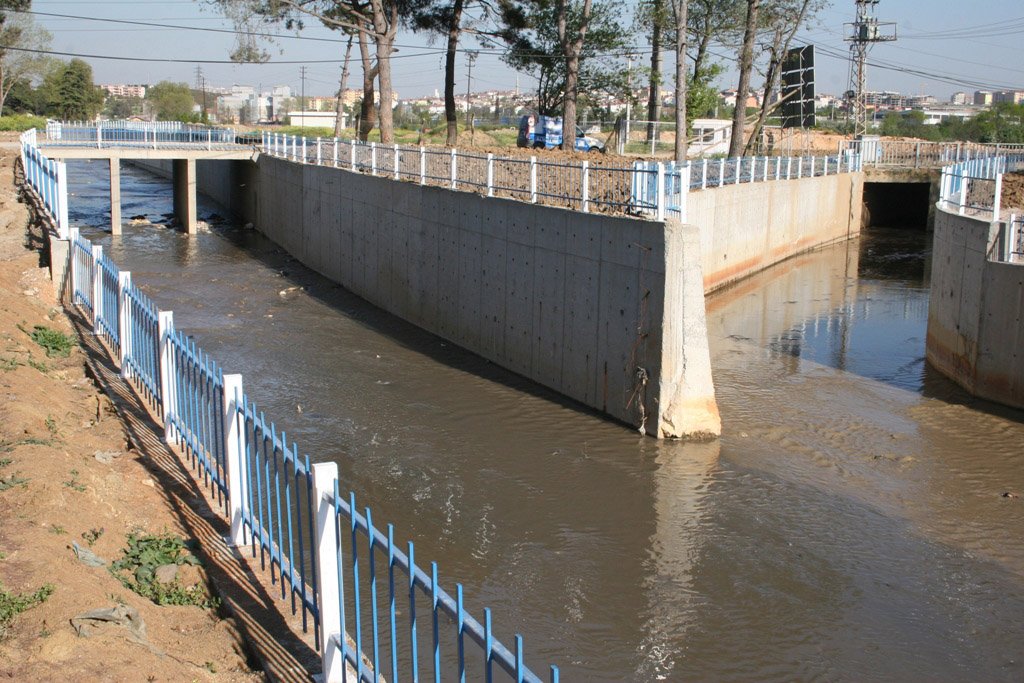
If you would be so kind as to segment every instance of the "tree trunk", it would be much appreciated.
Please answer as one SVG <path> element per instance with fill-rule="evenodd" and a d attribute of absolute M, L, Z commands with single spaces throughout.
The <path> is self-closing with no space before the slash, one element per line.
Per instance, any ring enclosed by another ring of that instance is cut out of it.
<path fill-rule="evenodd" d="M 461 18 L 464 4 L 463 0 L 454 0 L 451 19 L 448 29 L 448 35 L 445 66 L 445 116 L 447 124 L 446 146 L 453 147 L 457 144 L 458 134 L 458 127 L 455 97 L 455 77 L 457 50 L 458 41 L 461 29 Z"/>
<path fill-rule="evenodd" d="M 771 59 L 765 81 L 764 93 L 758 117 L 747 148 L 749 152 L 761 134 L 770 109 L 771 95 L 778 90 L 781 74 L 782 65 L 792 40 L 803 21 L 812 0 L 803 0 L 800 10 L 795 20 L 787 21 L 788 34 L 781 24 L 777 26 L 771 49 Z"/>
<path fill-rule="evenodd" d="M 563 149 L 574 150 L 576 138 L 577 105 L 580 58 L 592 9 L 592 0 L 584 0 L 579 32 L 575 38 L 570 41 L 567 32 L 567 22 L 568 0 L 559 0 L 558 28 L 559 36 L 566 64 L 566 72 L 565 91 L 563 97 Z"/>
<path fill-rule="evenodd" d="M 687 118 L 687 72 L 686 63 L 688 0 L 674 0 L 676 20 L 676 56 L 675 91 L 676 109 L 674 157 L 677 163 L 684 163 L 687 157 L 687 137 L 688 133 Z"/>
<path fill-rule="evenodd" d="M 380 96 L 378 115 L 381 143 L 391 145 L 394 141 L 394 134 L 392 100 L 392 86 L 390 57 L 398 24 L 398 6 L 393 4 L 389 11 L 385 9 L 382 0 L 372 0 L 371 5 L 377 63 L 377 76 Z"/>
<path fill-rule="evenodd" d="M 733 116 L 729 153 L 729 157 L 737 157 L 741 155 L 744 147 L 744 127 L 746 112 L 746 102 L 753 62 L 753 50 L 756 33 L 760 0 L 747 0 L 746 22 L 739 64 L 739 81 L 738 85 L 735 110 Z"/>
<path fill-rule="evenodd" d="M 648 126 L 647 137 L 648 141 L 654 140 L 657 133 L 657 122 L 660 117 L 660 104 L 659 89 L 661 82 L 661 52 L 660 48 L 662 36 L 662 25 L 664 9 L 663 0 L 654 0 L 652 10 L 653 23 L 651 38 L 652 51 L 650 65 L 649 94 L 647 110 Z"/>
<path fill-rule="evenodd" d="M 351 49 L 352 49 L 353 36 L 350 35 L 347 43 L 343 65 L 340 78 L 339 89 L 336 104 L 336 122 L 334 128 L 334 137 L 338 138 L 342 137 L 344 106 L 344 97 L 349 71 Z"/>
<path fill-rule="evenodd" d="M 377 73 L 377 67 L 372 65 L 372 61 L 369 51 L 366 32 L 360 31 L 358 37 L 363 73 L 363 96 L 360 111 L 359 131 L 357 135 L 359 140 L 366 141 L 376 122 L 376 110 L 374 105 L 375 93 L 374 83 Z"/>

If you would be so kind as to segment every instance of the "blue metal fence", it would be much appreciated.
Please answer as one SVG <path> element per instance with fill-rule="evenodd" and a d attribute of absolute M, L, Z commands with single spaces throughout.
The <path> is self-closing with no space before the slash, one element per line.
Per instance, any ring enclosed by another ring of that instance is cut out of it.
<path fill-rule="evenodd" d="M 80 305 L 92 315 L 94 309 L 93 298 L 95 290 L 93 278 L 94 276 L 92 246 L 90 241 L 78 235 L 76 230 L 71 248 L 72 286 L 73 302 Z"/>
<path fill-rule="evenodd" d="M 67 187 L 66 164 L 49 159 L 36 147 L 37 133 L 34 129 L 21 134 L 21 160 L 26 183 L 38 196 L 44 208 L 53 221 L 59 235 L 63 239 L 68 239 Z"/>
<path fill-rule="evenodd" d="M 99 290 L 100 295 L 96 311 L 96 321 L 99 333 L 103 335 L 107 342 L 118 355 L 120 355 L 120 343 L 119 324 L 121 309 L 121 298 L 119 288 L 119 269 L 108 256 L 104 255 L 98 260 Z"/>
<path fill-rule="evenodd" d="M 113 121 L 68 123 L 50 121 L 46 129 L 46 146 L 59 146 L 129 147 L 138 148 L 157 147 L 208 148 L 236 144 L 236 135 L 233 129 L 169 122 L 155 122 Z"/>
<path fill-rule="evenodd" d="M 214 361 L 183 333 L 175 330 L 167 330 L 172 382 L 172 409 L 166 419 L 174 428 L 175 435 L 190 461 L 192 466 L 214 493 L 221 504 L 226 505 L 225 436 L 223 430 L 223 373 Z"/>
<path fill-rule="evenodd" d="M 142 398 L 155 410 L 160 411 L 162 402 L 160 375 L 160 343 L 157 306 L 136 286 L 132 284 L 125 288 L 123 305 L 127 308 L 126 317 L 124 369 L 126 376 L 133 380 Z"/>
<path fill-rule="evenodd" d="M 270 570 L 272 581 L 280 581 L 281 598 L 290 598 L 292 613 L 301 608 L 304 629 L 312 621 L 318 646 L 321 635 L 318 603 L 316 599 L 318 583 L 316 569 L 312 562 L 310 547 L 314 534 L 315 518 L 309 457 L 300 458 L 297 444 L 288 443 L 286 434 L 277 430 L 247 397 L 243 396 L 235 404 L 243 425 L 241 436 L 244 470 L 242 478 L 245 495 L 240 503 L 242 522 L 249 531 L 253 557 L 258 551 L 262 567 Z"/>
<path fill-rule="evenodd" d="M 437 563 L 431 563 L 429 574 L 416 564 L 414 545 L 409 541 L 404 552 L 395 546 L 393 526 L 388 525 L 386 536 L 374 523 L 370 508 L 357 509 L 354 491 L 343 500 L 335 463 L 313 465 L 244 393 L 240 375 L 228 375 L 189 337 L 174 328 L 172 313 L 160 311 L 109 258 L 76 231 L 72 232 L 70 256 L 72 302 L 90 316 L 95 329 L 139 395 L 161 417 L 168 442 L 180 446 L 187 463 L 223 508 L 230 522 L 232 542 L 249 545 L 295 613 L 300 612 L 304 629 L 312 628 L 316 645 L 321 651 L 328 683 L 344 679 L 345 674 L 328 665 L 328 651 L 333 647 L 355 672 L 357 680 L 376 683 L 383 674 L 395 680 L 427 678 L 464 680 L 475 659 L 488 682 L 495 673 L 506 672 L 513 680 L 539 683 L 541 679 L 525 665 L 522 638 L 517 635 L 511 650 L 494 637 L 489 609 L 481 623 L 465 610 L 461 583 L 453 596 L 439 586 Z M 334 469 L 325 484 L 319 478 L 324 466 Z M 550 667 L 550 681 L 558 681 L 558 667 Z M 417 613 L 430 620 L 430 626 L 421 625 Z M 475 642 L 478 654 L 466 653 Z"/>

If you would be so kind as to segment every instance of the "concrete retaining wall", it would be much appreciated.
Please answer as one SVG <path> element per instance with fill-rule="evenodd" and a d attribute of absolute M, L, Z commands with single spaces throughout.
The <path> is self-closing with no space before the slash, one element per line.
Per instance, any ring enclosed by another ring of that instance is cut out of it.
<path fill-rule="evenodd" d="M 305 166 L 262 155 L 258 162 L 199 162 L 199 188 L 244 221 L 249 221 L 300 261 L 377 306 L 552 389 L 659 437 L 718 435 L 721 429 L 711 377 L 699 256 L 699 232 L 695 227 L 571 211 L 364 175 L 325 167 Z"/>
<path fill-rule="evenodd" d="M 688 197 L 688 221 L 701 228 L 702 263 L 705 291 L 709 292 L 748 276 L 792 256 L 832 242 L 848 239 L 859 233 L 861 224 L 863 181 L 863 173 L 845 173 L 832 176 L 733 185 L 692 193 Z"/>
<path fill-rule="evenodd" d="M 927 341 L 927 359 L 934 367 L 973 394 L 983 398 L 1024 409 L 1024 264 L 1003 263 L 989 260 L 1000 234 L 1001 224 L 948 212 L 940 206 L 936 209 Z"/>

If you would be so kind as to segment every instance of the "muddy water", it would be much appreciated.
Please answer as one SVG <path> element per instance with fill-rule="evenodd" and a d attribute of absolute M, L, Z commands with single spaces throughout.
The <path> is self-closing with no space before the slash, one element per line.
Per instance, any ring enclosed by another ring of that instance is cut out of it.
<path fill-rule="evenodd" d="M 927 297 L 927 242 L 922 234 L 881 231 L 789 262 L 708 300 L 715 380 L 726 432 L 713 444 L 662 443 L 642 437 L 370 307 L 301 267 L 262 237 L 230 227 L 191 238 L 161 227 L 129 227 L 119 239 L 86 227 L 106 225 L 105 167 L 81 162 L 70 169 L 72 220 L 111 249 L 117 261 L 230 371 L 244 373 L 247 391 L 316 459 L 335 459 L 346 482 L 373 506 L 376 520 L 395 522 L 398 538 L 416 539 L 418 558 L 438 558 L 443 582 L 464 581 L 470 611 L 491 605 L 503 641 L 515 630 L 526 635 L 528 661 L 558 663 L 566 680 L 1021 680 L 1024 676 L 1024 498 L 1005 498 L 1003 492 L 1024 493 L 1024 415 L 970 400 L 927 369 L 923 361 Z M 127 168 L 122 178 L 125 216 L 170 212 L 170 183 Z"/>

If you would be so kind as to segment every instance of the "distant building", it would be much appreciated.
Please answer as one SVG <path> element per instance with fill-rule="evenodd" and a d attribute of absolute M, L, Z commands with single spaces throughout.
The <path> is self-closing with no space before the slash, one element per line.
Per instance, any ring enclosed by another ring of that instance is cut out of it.
<path fill-rule="evenodd" d="M 1024 90 L 1014 90 L 1010 91 L 1003 91 L 992 93 L 992 103 L 1002 103 L 1021 104 L 1024 100 Z"/>
<path fill-rule="evenodd" d="M 975 91 L 974 96 L 974 105 L 979 106 L 990 106 L 993 102 L 993 93 L 989 91 Z"/>
<path fill-rule="evenodd" d="M 337 117 L 335 112 L 317 111 L 290 111 L 287 113 L 290 126 L 302 128 L 334 128 Z M 346 116 L 342 115 L 342 127 L 346 127 Z"/>
<path fill-rule="evenodd" d="M 99 86 L 106 91 L 110 96 L 121 97 L 130 97 L 145 98 L 146 86 L 142 85 L 110 84 L 104 84 Z"/>
<path fill-rule="evenodd" d="M 968 95 L 964 92 L 956 92 L 951 96 L 950 101 L 951 104 L 960 106 L 967 105 L 969 102 Z"/>

